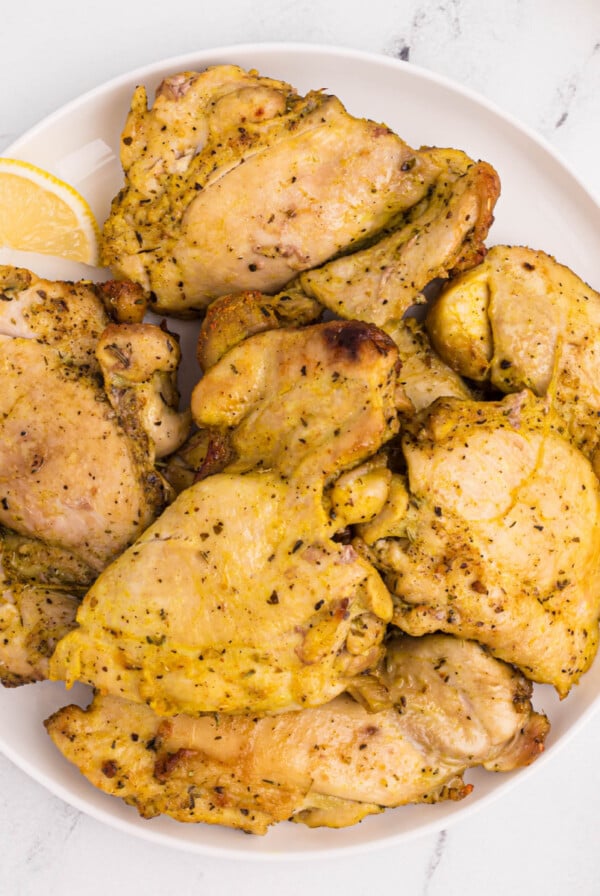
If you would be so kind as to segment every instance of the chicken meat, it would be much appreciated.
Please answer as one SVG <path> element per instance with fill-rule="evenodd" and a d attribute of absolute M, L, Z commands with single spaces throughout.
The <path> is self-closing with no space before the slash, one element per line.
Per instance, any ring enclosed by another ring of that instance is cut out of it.
<path fill-rule="evenodd" d="M 300 285 L 304 291 L 340 317 L 368 321 L 386 329 L 398 322 L 412 305 L 424 302 L 424 290 L 433 281 L 466 270 L 480 262 L 486 251 L 484 241 L 493 220 L 493 211 L 500 192 L 500 182 L 496 171 L 487 162 L 475 162 L 460 150 L 432 149 L 427 151 L 433 164 L 438 166 L 439 174 L 424 199 L 410 209 L 391 231 L 371 245 L 336 259 L 300 275 Z"/>
<path fill-rule="evenodd" d="M 321 316 L 324 309 L 316 300 L 307 297 L 296 285 L 273 297 L 257 291 L 248 291 L 221 297 L 210 304 L 207 309 L 200 328 L 197 346 L 197 360 L 202 370 L 206 371 L 216 363 L 229 350 L 256 333 L 283 327 L 298 327 L 316 322 Z"/>
<path fill-rule="evenodd" d="M 352 471 L 369 461 L 397 431 L 397 350 L 392 340 L 370 324 L 337 321 L 296 329 L 277 329 L 255 334 L 232 348 L 202 377 L 191 398 L 195 422 L 230 442 L 224 467 L 185 489 L 155 524 L 95 582 L 78 613 L 79 628 L 60 642 L 52 662 L 52 677 L 85 681 L 108 693 L 148 703 L 160 713 L 223 711 L 269 712 L 324 703 L 345 689 L 349 678 L 377 663 L 392 601 L 376 570 L 338 537 L 351 522 L 371 518 L 384 504 L 390 472 L 377 464 L 352 478 Z M 362 495 L 359 482 L 369 482 Z"/>
<path fill-rule="evenodd" d="M 476 382 L 489 384 L 507 394 L 527 387 L 540 396 L 546 396 L 565 420 L 567 429 L 577 445 L 593 461 L 596 471 L 600 473 L 600 385 L 600 295 L 569 269 L 545 253 L 523 247 L 499 245 L 492 247 L 483 263 L 452 282 L 429 312 L 427 326 L 436 349 L 453 368 Z"/>
<path fill-rule="evenodd" d="M 345 689 L 348 679 L 378 662 L 385 628 L 391 617 L 391 598 L 374 568 L 349 546 L 334 540 L 339 525 L 330 519 L 323 505 L 322 492 L 311 483 L 290 483 L 274 472 L 212 475 L 184 490 L 132 547 L 106 569 L 86 595 L 77 615 L 78 627 L 61 640 L 51 660 L 51 676 L 56 679 L 83 681 L 106 693 L 145 703 L 161 714 L 212 712 L 269 712 L 323 703 Z"/>
<path fill-rule="evenodd" d="M 431 345 L 428 335 L 423 325 L 415 317 L 408 317 L 387 326 L 387 332 L 398 348 L 400 367 L 399 383 L 412 407 L 416 411 L 420 411 L 441 397 L 454 397 L 464 399 L 475 399 L 473 391 L 455 370 L 445 363 Z"/>
<path fill-rule="evenodd" d="M 87 569 L 76 562 L 69 564 L 70 558 L 61 551 L 57 551 L 34 539 L 27 539 L 0 528 L 0 682 L 7 687 L 47 679 L 49 659 L 58 640 L 74 627 L 77 608 L 82 594 L 81 577 L 85 577 Z"/>
<path fill-rule="evenodd" d="M 154 464 L 161 447 L 161 423 L 178 414 L 168 402 L 175 399 L 174 377 L 179 357 L 179 346 L 173 337 L 152 325 L 111 325 L 100 294 L 110 289 L 85 282 L 71 283 L 44 280 L 23 269 L 4 267 L 0 269 L 0 379 L 0 524 L 3 534 L 2 632 L 24 625 L 22 643 L 27 640 L 23 587 L 66 588 L 79 595 L 105 566 L 154 520 L 173 494 Z M 122 340 L 129 346 L 130 358 L 137 357 L 137 367 L 127 383 L 116 384 L 104 358 L 117 352 L 123 362 Z M 8 680 L 16 645 L 6 633 L 0 648 L 0 675 Z M 186 437 L 188 414 L 184 413 L 173 447 Z M 134 425 L 134 412 L 125 411 L 136 394 L 138 423 Z M 155 391 L 168 396 L 158 408 Z M 66 581 L 57 583 L 55 570 L 62 570 Z M 150 406 L 150 391 L 153 396 L 152 413 L 141 413 Z M 160 343 L 162 356 L 155 351 Z"/>
<path fill-rule="evenodd" d="M 183 72 L 167 78 L 159 87 L 152 107 L 148 109 L 146 88 L 137 87 L 120 142 L 124 181 L 103 227 L 102 260 L 118 277 L 132 279 L 151 293 L 153 306 L 158 312 L 184 316 L 200 315 L 214 298 L 247 289 L 276 294 L 300 272 L 314 267 L 383 229 L 390 220 L 422 199 L 440 171 L 430 153 L 414 150 L 382 124 L 351 116 L 336 97 L 315 90 L 302 97 L 290 85 L 232 65 L 217 65 L 200 72 Z"/>
<path fill-rule="evenodd" d="M 563 698 L 591 664 L 597 649 L 600 606 L 600 485 L 587 458 L 560 434 L 564 424 L 542 400 L 525 391 L 490 402 L 439 399 L 406 424 L 402 444 L 407 473 L 395 473 L 387 503 L 377 517 L 358 528 L 357 549 L 363 550 L 381 571 L 394 599 L 394 624 L 413 636 L 442 631 L 481 642 L 496 656 L 513 664 L 534 681 L 552 684 Z"/>
<path fill-rule="evenodd" d="M 374 712 L 345 694 L 322 706 L 260 718 L 255 715 L 219 715 L 159 717 L 148 706 L 112 696 L 96 696 L 87 711 L 73 705 L 61 709 L 46 721 L 47 731 L 58 748 L 96 787 L 133 805 L 144 818 L 166 813 L 179 821 L 220 824 L 263 835 L 271 824 L 288 819 L 312 826 L 344 827 L 391 806 L 463 798 L 473 789 L 462 777 L 467 768 L 480 765 L 495 771 L 505 771 L 529 764 L 542 752 L 549 721 L 531 708 L 531 684 L 512 668 L 488 655 L 479 645 L 440 634 L 419 639 L 399 638 L 390 643 L 377 683 L 385 705 Z"/>
<path fill-rule="evenodd" d="M 372 455 L 398 431 L 397 405 L 407 401 L 399 384 L 398 350 L 392 340 L 378 328 L 355 321 L 332 321 L 303 328 L 273 329 L 248 337 L 226 353 L 200 380 L 192 393 L 191 408 L 194 421 L 200 428 L 208 428 L 228 439 L 233 458 L 225 469 L 241 472 L 253 469 L 276 469 L 287 477 L 292 476 L 307 483 L 326 482 Z"/>

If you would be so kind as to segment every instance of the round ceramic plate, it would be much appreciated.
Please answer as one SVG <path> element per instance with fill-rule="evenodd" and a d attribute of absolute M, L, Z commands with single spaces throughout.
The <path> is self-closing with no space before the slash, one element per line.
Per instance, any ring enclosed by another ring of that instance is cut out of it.
<path fill-rule="evenodd" d="M 167 60 L 126 75 L 87 94 L 45 119 L 3 153 L 37 164 L 71 183 L 87 198 L 100 222 L 106 217 L 111 199 L 122 183 L 118 156 L 119 138 L 135 85 L 145 84 L 150 95 L 166 75 L 219 63 L 234 63 L 289 82 L 303 92 L 316 87 L 338 95 L 352 114 L 385 122 L 414 147 L 426 144 L 461 148 L 474 158 L 489 161 L 501 175 L 502 189 L 488 243 L 524 244 L 551 253 L 597 288 L 600 283 L 600 207 L 547 144 L 476 95 L 410 64 L 346 50 L 295 44 L 270 44 L 222 48 Z M 564 702 L 559 702 L 550 687 L 535 687 L 534 705 L 548 714 L 553 724 L 545 755 L 530 768 L 505 775 L 476 770 L 466 776 L 475 789 L 464 801 L 398 808 L 367 819 L 358 826 L 336 831 L 286 823 L 276 826 L 264 837 L 254 837 L 214 826 L 180 824 L 166 818 L 140 820 L 135 810 L 94 789 L 55 749 L 41 724 L 52 711 L 67 703 L 88 700 L 84 687 L 66 693 L 61 684 L 46 683 L 9 690 L 0 688 L 0 749 L 15 763 L 57 795 L 79 809 L 123 831 L 185 850 L 246 859 L 301 858 L 324 856 L 388 845 L 440 829 L 475 809 L 489 813 L 491 800 L 539 768 L 595 710 L 600 692 L 600 660 Z M 66 279 L 73 275 L 55 264 L 50 274 L 37 268 L 39 274 Z M 190 330 L 185 335 L 191 344 L 195 334 Z"/>

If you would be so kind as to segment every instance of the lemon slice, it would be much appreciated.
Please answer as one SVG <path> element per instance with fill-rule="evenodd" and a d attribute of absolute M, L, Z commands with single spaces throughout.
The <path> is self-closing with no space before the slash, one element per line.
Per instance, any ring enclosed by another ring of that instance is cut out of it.
<path fill-rule="evenodd" d="M 27 162 L 0 157 L 0 246 L 57 256 L 91 265 L 98 264 L 99 229 L 93 214 L 86 200 L 73 188 L 53 175 Z"/>

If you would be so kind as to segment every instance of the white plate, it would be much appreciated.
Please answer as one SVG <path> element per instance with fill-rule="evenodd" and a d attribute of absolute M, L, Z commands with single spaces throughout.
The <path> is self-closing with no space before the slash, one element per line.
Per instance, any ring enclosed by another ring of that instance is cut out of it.
<path fill-rule="evenodd" d="M 4 155 L 26 159 L 71 182 L 86 196 L 99 220 L 103 220 L 122 179 L 118 156 L 119 137 L 134 86 L 144 83 L 150 95 L 164 76 L 180 71 L 202 68 L 210 64 L 232 62 L 290 82 L 303 92 L 316 87 L 338 94 L 351 113 L 386 122 L 409 143 L 457 147 L 494 165 L 502 179 L 502 191 L 488 243 L 525 244 L 551 253 L 593 285 L 600 286 L 600 208 L 549 146 L 478 96 L 439 77 L 399 61 L 347 50 L 296 44 L 238 45 L 164 61 L 123 76 L 79 98 L 40 123 L 5 151 Z M 492 811 L 488 803 L 540 767 L 597 708 L 600 691 L 600 660 L 561 704 L 549 687 L 535 687 L 535 708 L 546 711 L 553 723 L 545 755 L 530 768 L 507 774 L 493 774 L 478 770 L 467 775 L 475 791 L 462 802 L 400 808 L 369 819 L 352 828 L 335 831 L 285 823 L 273 828 L 266 837 L 252 837 L 214 826 L 178 824 L 167 818 L 141 820 L 133 809 L 96 790 L 56 751 L 43 729 L 42 720 L 64 703 L 88 699 L 84 688 L 66 693 L 60 684 L 45 683 L 12 690 L 0 689 L 0 749 L 14 762 L 58 796 L 79 809 L 123 831 L 158 842 L 196 852 L 248 859 L 310 858 L 368 849 L 444 828 L 474 809 Z"/>

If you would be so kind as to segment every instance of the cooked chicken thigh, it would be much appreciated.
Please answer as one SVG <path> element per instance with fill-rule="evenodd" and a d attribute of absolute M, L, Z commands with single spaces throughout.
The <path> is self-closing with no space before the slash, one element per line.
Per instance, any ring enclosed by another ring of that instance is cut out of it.
<path fill-rule="evenodd" d="M 389 498 L 380 515 L 358 529 L 394 597 L 394 623 L 409 634 L 420 635 L 439 630 L 480 641 L 496 656 L 516 665 L 532 680 L 552 684 L 563 697 L 595 658 L 600 608 L 600 486 L 588 460 L 561 435 L 562 421 L 548 410 L 545 402 L 524 391 L 494 403 L 440 399 L 404 427 L 403 447 L 408 476 L 395 475 Z"/>
<path fill-rule="evenodd" d="M 159 327 L 133 323 L 129 324 L 111 324 L 104 331 L 97 345 L 96 354 L 103 376 L 104 389 L 141 465 L 146 458 L 160 459 L 174 452 L 183 444 L 190 430 L 191 420 L 189 409 L 178 410 L 179 396 L 176 377 L 181 355 L 177 339 Z"/>
<path fill-rule="evenodd" d="M 300 276 L 300 284 L 306 293 L 343 318 L 358 319 L 374 323 L 385 329 L 399 321 L 412 305 L 424 301 L 422 290 L 436 278 L 443 278 L 476 265 L 485 254 L 484 242 L 493 219 L 493 210 L 500 191 L 500 183 L 496 171 L 486 162 L 475 162 L 462 152 L 448 149 L 432 149 L 427 151 L 433 163 L 439 166 L 439 175 L 425 198 L 408 211 L 396 227 L 373 245 L 329 262 Z"/>
<path fill-rule="evenodd" d="M 383 229 L 392 218 L 422 199 L 440 169 L 430 154 L 413 150 L 386 126 L 350 116 L 337 98 L 314 90 L 302 98 L 290 85 L 229 64 L 169 76 L 159 87 L 152 108 L 148 109 L 145 88 L 137 87 L 122 137 L 121 159 L 126 179 L 103 230 L 103 261 L 118 276 L 136 281 L 152 293 L 156 311 L 185 316 L 201 313 L 214 298 L 244 290 L 279 291 L 301 271 L 312 268 Z"/>
<path fill-rule="evenodd" d="M 191 408 L 196 425 L 227 433 L 234 458 L 225 469 L 240 472 L 253 469 L 277 469 L 285 476 L 293 476 L 305 482 L 324 482 L 364 460 L 398 431 L 396 407 L 404 395 L 398 383 L 398 352 L 392 340 L 376 327 L 359 322 L 332 321 L 304 328 L 271 330 L 254 335 L 235 346 L 201 378 L 192 395 Z"/>
<path fill-rule="evenodd" d="M 479 382 L 490 382 L 503 392 L 509 393 L 528 388 L 540 396 L 547 396 L 564 419 L 575 442 L 593 462 L 596 470 L 600 472 L 598 450 L 600 443 L 600 295 L 567 268 L 545 253 L 522 247 L 494 246 L 482 264 L 458 278 L 449 286 L 429 313 L 427 326 L 438 352 L 458 372 Z"/>
<path fill-rule="evenodd" d="M 86 596 L 77 616 L 79 626 L 59 643 L 51 662 L 52 678 L 84 681 L 107 693 L 146 703 L 162 714 L 210 712 L 269 712 L 323 703 L 344 690 L 350 677 L 376 664 L 385 628 L 391 617 L 391 600 L 376 571 L 351 548 L 333 540 L 338 527 L 327 515 L 320 489 L 313 483 L 288 483 L 275 473 L 215 474 L 186 489 L 149 529 L 99 577 Z"/>
<path fill-rule="evenodd" d="M 171 496 L 170 488 L 154 467 L 158 430 L 141 414 L 136 432 L 131 422 L 133 414 L 122 414 L 118 404 L 128 404 L 127 396 L 157 376 L 164 394 L 165 381 L 173 376 L 180 353 L 175 339 L 155 326 L 142 331 L 153 336 L 152 358 L 139 332 L 130 345 L 139 366 L 145 358 L 146 368 L 136 382 L 128 382 L 116 395 L 113 382 L 111 392 L 117 413 L 109 403 L 102 382 L 102 359 L 96 358 L 101 349 L 107 353 L 123 335 L 112 330 L 97 288 L 91 283 L 66 283 L 43 280 L 23 269 L 1 268 L 0 273 L 0 382 L 0 525 L 13 546 L 19 537 L 19 556 L 28 558 L 29 571 L 24 574 L 24 562 L 12 566 L 0 603 L 4 617 L 13 616 L 20 601 L 23 606 L 22 587 L 26 586 L 28 596 L 36 585 L 61 590 L 64 583 L 55 583 L 54 569 L 66 569 L 67 587 L 77 594 L 156 517 Z M 5 648 L 14 659 L 16 646 L 6 638 L 0 649 L 0 668 L 11 666 Z M 152 416 L 154 425 L 176 414 L 166 400 L 163 413 Z M 160 343 L 169 359 L 157 357 L 155 343 Z M 186 436 L 185 427 L 179 427 L 180 440 Z"/>
<path fill-rule="evenodd" d="M 156 716 L 149 707 L 114 697 L 96 697 L 87 711 L 73 705 L 59 710 L 45 724 L 58 749 L 96 786 L 136 807 L 143 817 L 164 813 L 180 821 L 217 823 L 263 835 L 270 824 L 290 818 L 311 826 L 343 827 L 394 805 L 464 798 L 473 788 L 461 778 L 467 768 L 478 765 L 495 770 L 507 770 L 528 764 L 540 754 L 548 728 L 548 719 L 532 710 L 529 683 L 513 669 L 489 656 L 480 646 L 444 635 L 418 639 L 398 639 L 389 646 L 386 666 L 379 683 L 387 698 L 387 706 L 373 713 L 344 694 L 323 706 L 269 717 L 213 715 L 194 718 L 182 714 L 167 720 Z"/>
<path fill-rule="evenodd" d="M 164 505 L 168 492 L 154 465 L 155 444 L 148 441 L 145 456 L 139 451 L 106 399 L 96 354 L 99 345 L 110 351 L 102 335 L 109 323 L 93 285 L 45 281 L 28 272 L 2 269 L 3 301 L 0 307 L 0 375 L 3 387 L 0 396 L 0 525 L 72 552 L 94 570 L 99 571 L 144 529 Z M 167 344 L 169 371 L 177 364 L 178 346 L 174 338 L 152 326 L 151 332 Z M 156 371 L 164 365 L 162 357 L 154 365 Z"/>

